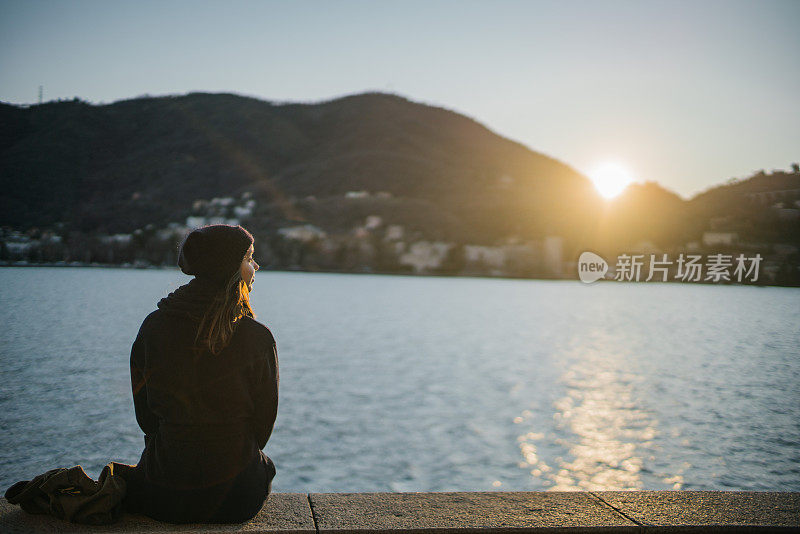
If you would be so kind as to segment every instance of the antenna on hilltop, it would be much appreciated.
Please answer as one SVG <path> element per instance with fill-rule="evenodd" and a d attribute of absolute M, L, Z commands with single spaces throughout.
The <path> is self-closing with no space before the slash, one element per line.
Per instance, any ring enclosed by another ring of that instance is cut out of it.
<path fill-rule="evenodd" d="M 43 101 L 43 86 L 41 85 L 39 85 L 38 92 L 38 103 L 41 105 Z"/>

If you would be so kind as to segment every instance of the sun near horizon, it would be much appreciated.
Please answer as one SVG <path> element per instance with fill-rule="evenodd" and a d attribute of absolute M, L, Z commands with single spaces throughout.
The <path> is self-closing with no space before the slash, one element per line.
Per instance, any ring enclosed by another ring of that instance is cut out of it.
<path fill-rule="evenodd" d="M 615 161 L 606 161 L 595 166 L 588 174 L 590 179 L 599 193 L 607 200 L 613 199 L 621 193 L 628 185 L 634 181 L 633 175 L 629 169 L 624 165 Z"/>

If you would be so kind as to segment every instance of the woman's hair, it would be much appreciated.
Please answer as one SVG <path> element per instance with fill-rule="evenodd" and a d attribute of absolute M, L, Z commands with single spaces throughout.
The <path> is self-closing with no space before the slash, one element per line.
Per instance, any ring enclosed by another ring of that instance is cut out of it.
<path fill-rule="evenodd" d="M 195 344 L 209 350 L 212 354 L 217 355 L 228 345 L 241 318 L 245 316 L 255 318 L 249 299 L 249 290 L 246 282 L 242 278 L 238 269 L 221 290 L 217 294 L 200 322 L 195 340 Z"/>

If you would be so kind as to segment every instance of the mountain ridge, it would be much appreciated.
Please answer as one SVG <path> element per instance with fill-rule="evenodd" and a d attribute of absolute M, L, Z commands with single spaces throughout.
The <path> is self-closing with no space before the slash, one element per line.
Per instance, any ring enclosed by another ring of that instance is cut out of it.
<path fill-rule="evenodd" d="M 627 246 L 647 239 L 661 246 L 677 246 L 700 238 L 704 229 L 725 227 L 719 220 L 729 215 L 738 219 L 727 226 L 754 236 L 796 240 L 791 228 L 773 232 L 774 216 L 751 202 L 752 193 L 775 187 L 800 188 L 800 172 L 764 174 L 713 187 L 687 200 L 655 183 L 633 184 L 614 201 L 602 200 L 588 179 L 568 164 L 502 136 L 476 120 L 455 111 L 414 101 L 398 94 L 370 91 L 317 102 L 275 102 L 229 93 L 194 92 L 183 95 L 145 96 L 94 105 L 77 99 L 24 107 L 0 102 L 0 225 L 22 230 L 60 225 L 64 231 L 105 234 L 126 233 L 151 225 L 158 227 L 187 220 L 195 200 L 252 194 L 258 206 L 249 223 L 268 233 L 296 224 L 312 224 L 329 232 L 349 232 L 370 215 L 381 216 L 386 224 L 399 224 L 423 239 L 489 244 L 510 240 L 535 240 L 550 235 L 562 236 L 570 248 Z M 369 198 L 351 199 L 347 194 L 365 192 Z"/>
<path fill-rule="evenodd" d="M 446 209 L 467 209 L 478 199 L 491 205 L 498 181 L 506 180 L 499 187 L 540 196 L 551 190 L 582 190 L 591 197 L 592 186 L 585 177 L 561 161 L 532 151 L 520 143 L 503 138 L 476 121 L 452 111 L 416 103 L 398 95 L 372 92 L 341 97 L 317 104 L 277 104 L 227 93 L 191 93 L 186 95 L 130 99 L 102 105 L 68 101 L 21 108 L 5 104 L 0 105 L 0 172 L 2 187 L 0 225 L 48 225 L 64 220 L 85 230 L 107 222 L 111 231 L 132 229 L 150 217 L 159 220 L 186 207 L 193 199 L 232 194 L 251 187 L 266 200 L 341 195 L 352 190 L 385 191 L 395 196 L 439 201 Z M 115 213 L 133 224 L 112 220 Z M 138 206 L 129 201 L 136 195 Z"/>

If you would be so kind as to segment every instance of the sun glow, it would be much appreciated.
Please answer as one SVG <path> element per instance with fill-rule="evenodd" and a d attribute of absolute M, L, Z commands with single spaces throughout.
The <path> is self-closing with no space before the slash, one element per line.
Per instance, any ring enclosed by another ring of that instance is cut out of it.
<path fill-rule="evenodd" d="M 619 194 L 633 181 L 633 177 L 630 171 L 622 165 L 615 162 L 605 162 L 594 168 L 589 174 L 589 176 L 598 192 L 606 199 L 610 199 L 615 197 Z"/>

